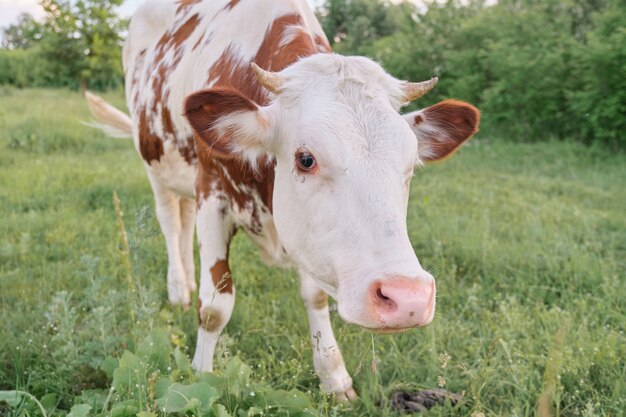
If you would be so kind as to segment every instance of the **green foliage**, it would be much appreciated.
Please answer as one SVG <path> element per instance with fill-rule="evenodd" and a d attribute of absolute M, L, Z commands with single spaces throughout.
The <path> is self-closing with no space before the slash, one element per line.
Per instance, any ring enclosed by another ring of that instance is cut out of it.
<path fill-rule="evenodd" d="M 382 7 L 380 0 L 354 0 L 350 1 L 340 0 L 328 0 L 318 12 L 324 31 L 338 53 L 348 52 L 354 54 L 360 54 L 363 48 L 382 37 L 390 35 L 395 31 L 411 23 L 411 14 L 414 10 L 407 2 L 399 5 Z"/>
<path fill-rule="evenodd" d="M 407 4 L 396 5 L 386 2 L 367 1 L 369 7 L 353 8 L 356 1 L 328 1 L 320 16 L 324 27 L 335 42 L 335 49 L 343 53 L 368 55 L 378 59 L 389 72 L 403 79 L 422 80 L 435 76 L 440 76 L 439 86 L 419 105 L 425 105 L 447 97 L 454 97 L 472 102 L 482 110 L 482 131 L 493 136 L 511 135 L 522 141 L 536 141 L 551 137 L 606 143 L 616 147 L 626 147 L 626 139 L 623 134 L 626 110 L 625 82 L 626 50 L 625 34 L 626 10 L 622 2 L 613 0 L 546 0 L 525 2 L 514 0 L 503 0 L 486 7 L 482 1 L 461 2 L 455 1 L 429 3 L 426 9 L 407 14 Z M 380 16 L 405 15 L 383 31 Z"/>
<path fill-rule="evenodd" d="M 42 0 L 41 4 L 46 13 L 43 23 L 34 22 L 30 16 L 24 16 L 15 24 L 10 26 L 3 31 L 3 43 L 6 49 L 0 49 L 0 84 L 9 84 L 21 87 L 46 86 L 78 88 L 83 83 L 93 89 L 119 88 L 123 81 L 123 73 L 121 65 L 121 36 L 127 23 L 116 14 L 114 7 L 121 4 L 123 0 L 82 0 L 74 2 L 69 0 Z"/>
<path fill-rule="evenodd" d="M 539 397 L 549 391 L 556 416 L 620 416 L 626 408 L 626 288 L 623 281 L 626 259 L 626 157 L 602 147 L 560 142 L 519 143 L 503 138 L 491 141 L 474 138 L 451 160 L 419 169 L 412 183 L 407 229 L 420 263 L 438 278 L 437 316 L 429 327 L 397 335 L 377 335 L 347 324 L 332 312 L 333 326 L 360 399 L 356 403 L 338 407 L 320 391 L 313 369 L 306 316 L 299 294 L 296 273 L 265 267 L 245 234 L 236 235 L 228 258 L 238 290 L 234 313 L 217 347 L 215 373 L 196 375 L 190 365 L 197 327 L 196 311 L 173 308 L 167 302 L 165 246 L 154 213 L 154 201 L 142 163 L 131 142 L 111 139 L 79 123 L 90 117 L 81 94 L 60 90 L 0 89 L 0 315 L 7 324 L 0 327 L 0 390 L 20 392 L 0 394 L 0 415 L 9 417 L 42 416 L 40 403 L 49 417 L 88 411 L 89 415 L 156 417 L 163 415 L 160 405 L 185 409 L 172 415 L 252 416 L 256 415 L 397 416 L 387 403 L 391 391 L 443 387 L 466 394 L 461 407 L 440 406 L 424 416 L 535 416 Z M 129 240 L 133 282 L 138 291 L 131 294 L 118 249 L 119 235 L 111 197 L 114 190 L 120 197 Z M 37 125 L 37 142 L 50 143 L 48 152 L 37 146 L 13 147 L 9 138 L 17 138 L 26 119 Z M 123 93 L 114 91 L 104 97 L 123 109 Z M 77 145 L 54 148 L 52 144 L 68 134 Z"/>
<path fill-rule="evenodd" d="M 626 39 L 626 7 L 620 2 L 615 0 L 604 10 L 595 12 L 592 16 L 591 23 L 593 29 L 588 32 L 586 42 L 576 45 L 574 52 L 578 65 L 573 69 L 577 75 L 577 84 L 572 90 L 570 100 L 572 108 L 578 120 L 584 121 L 580 126 L 583 135 L 601 141 L 622 146 L 626 145 L 626 99 Z"/>
<path fill-rule="evenodd" d="M 18 18 L 16 23 L 8 26 L 2 30 L 1 47 L 5 49 L 27 49 L 33 46 L 34 43 L 42 38 L 42 25 L 38 22 L 30 15 L 26 13 L 22 13 Z"/>
<path fill-rule="evenodd" d="M 51 76 L 46 62 L 42 55 L 40 47 L 35 47 L 28 49 L 17 49 L 13 50 L 5 49 L 0 49 L 0 85 L 9 85 L 21 88 L 26 87 L 37 87 L 46 86 L 47 80 Z"/>

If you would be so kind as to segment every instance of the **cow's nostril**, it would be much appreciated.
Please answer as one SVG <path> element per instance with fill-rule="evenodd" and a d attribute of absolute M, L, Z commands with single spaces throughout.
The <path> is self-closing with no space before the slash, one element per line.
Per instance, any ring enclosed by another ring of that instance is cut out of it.
<path fill-rule="evenodd" d="M 387 301 L 385 300 L 389 300 L 389 297 L 385 296 L 382 292 L 381 288 L 379 287 L 376 292 L 376 295 L 381 299 Z"/>
<path fill-rule="evenodd" d="M 382 312 L 389 313 L 395 312 L 398 308 L 397 303 L 391 298 L 386 295 L 383 291 L 382 285 L 378 285 L 373 294 L 374 301 L 377 306 L 378 310 Z"/>

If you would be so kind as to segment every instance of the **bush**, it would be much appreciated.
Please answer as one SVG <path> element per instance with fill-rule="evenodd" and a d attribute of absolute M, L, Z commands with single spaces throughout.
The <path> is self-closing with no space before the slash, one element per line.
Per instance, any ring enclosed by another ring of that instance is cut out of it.
<path fill-rule="evenodd" d="M 587 42 L 578 45 L 575 54 L 577 63 L 576 72 L 580 78 L 579 83 L 570 96 L 569 100 L 580 124 L 581 134 L 590 140 L 626 147 L 626 116 L 626 28 L 626 14 L 623 7 L 614 2 L 610 8 L 593 16 L 594 29 L 587 35 Z"/>
<path fill-rule="evenodd" d="M 522 141 L 537 141 L 552 137 L 602 143 L 624 147 L 626 140 L 622 133 L 626 127 L 626 56 L 626 8 L 614 0 L 548 0 L 534 1 L 502 0 L 491 6 L 485 6 L 483 1 L 431 3 L 424 13 L 414 15 L 413 20 L 395 19 L 398 23 L 393 30 L 379 31 L 376 39 L 370 40 L 362 33 L 368 25 L 343 24 L 348 30 L 339 37 L 335 49 L 348 54 L 366 54 L 380 61 L 389 72 L 402 79 L 421 81 L 435 75 L 441 78 L 435 91 L 413 106 L 424 106 L 447 97 L 459 98 L 476 104 L 482 111 L 482 131 L 494 136 L 510 136 Z M 337 1 L 332 1 L 333 8 L 320 15 L 323 21 L 337 18 L 327 14 L 336 9 L 346 14 L 351 8 L 338 9 Z M 378 7 L 391 9 L 399 7 L 382 1 Z M 374 19 L 376 13 L 364 11 Z M 333 21 L 334 28 L 343 26 Z"/>
<path fill-rule="evenodd" d="M 20 88 L 29 87 L 37 87 L 47 85 L 48 64 L 43 58 L 38 47 L 25 50 L 18 49 L 14 50 L 0 49 L 0 85 L 12 85 Z"/>

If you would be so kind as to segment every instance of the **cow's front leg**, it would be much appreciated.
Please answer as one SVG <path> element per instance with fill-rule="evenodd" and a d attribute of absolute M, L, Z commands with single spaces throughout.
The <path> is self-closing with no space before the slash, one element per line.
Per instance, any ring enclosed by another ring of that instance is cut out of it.
<path fill-rule="evenodd" d="M 331 326 L 328 304 L 328 295 L 320 289 L 311 278 L 301 272 L 301 294 L 306 307 L 310 328 L 311 341 L 313 350 L 313 359 L 315 370 L 321 381 L 321 389 L 328 393 L 335 394 L 338 401 L 356 400 L 356 394 L 352 386 L 352 379 L 347 370 Z"/>
<path fill-rule="evenodd" d="M 196 348 L 192 364 L 197 371 L 206 372 L 212 371 L 215 348 L 221 332 L 230 319 L 234 305 L 235 295 L 235 289 L 232 281 L 228 264 L 228 248 L 232 234 L 233 226 L 227 209 L 225 200 L 215 197 L 209 197 L 198 203 L 199 207 L 197 214 L 197 233 L 199 245 L 201 271 L 198 310 L 199 327 Z"/>

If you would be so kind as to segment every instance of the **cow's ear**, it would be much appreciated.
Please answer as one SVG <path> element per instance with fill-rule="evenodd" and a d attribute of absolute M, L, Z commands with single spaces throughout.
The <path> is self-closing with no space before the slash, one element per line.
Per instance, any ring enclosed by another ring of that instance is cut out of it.
<path fill-rule="evenodd" d="M 455 100 L 445 100 L 427 108 L 403 115 L 417 137 L 418 143 L 418 157 L 423 162 L 439 161 L 451 156 L 462 144 L 478 131 L 478 127 L 480 116 L 478 109 L 467 103 Z"/>
<path fill-rule="evenodd" d="M 253 158 L 265 151 L 266 142 L 271 135 L 269 121 L 266 114 L 251 100 L 236 90 L 225 88 L 215 88 L 196 92 L 186 98 L 185 105 L 185 116 L 202 142 L 210 147 L 212 155 L 216 157 L 231 158 L 236 154 L 241 154 Z"/>

